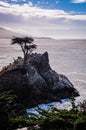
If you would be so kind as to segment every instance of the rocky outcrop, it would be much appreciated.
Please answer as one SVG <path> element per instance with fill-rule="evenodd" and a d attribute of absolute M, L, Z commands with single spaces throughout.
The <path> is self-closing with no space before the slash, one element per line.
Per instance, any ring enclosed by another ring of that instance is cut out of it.
<path fill-rule="evenodd" d="M 44 103 L 56 101 L 61 99 L 62 98 L 67 98 L 73 96 L 78 96 L 79 94 L 77 90 L 76 90 L 72 84 L 68 79 L 66 76 L 56 73 L 54 70 L 53 71 L 49 64 L 49 60 L 48 53 L 46 52 L 43 54 L 32 54 L 28 60 L 27 63 L 25 70 L 22 66 L 22 59 L 20 58 L 18 59 L 12 64 L 7 68 L 12 68 L 1 72 L 0 77 L 0 92 L 10 90 L 14 90 L 15 93 L 23 103 L 25 105 L 29 107 L 32 107 L 40 103 Z"/>

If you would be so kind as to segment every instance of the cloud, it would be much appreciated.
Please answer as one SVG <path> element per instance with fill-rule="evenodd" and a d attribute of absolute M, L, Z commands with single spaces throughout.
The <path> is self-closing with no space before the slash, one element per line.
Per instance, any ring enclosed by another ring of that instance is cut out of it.
<path fill-rule="evenodd" d="M 17 2 L 19 0 L 10 0 L 13 2 Z"/>
<path fill-rule="evenodd" d="M 3 1 L 0 1 L 0 26 L 7 26 L 7 27 L 17 31 L 20 32 L 26 33 L 33 36 L 44 36 L 57 37 L 57 35 L 60 37 L 71 37 L 71 35 L 76 36 L 76 34 L 80 36 L 80 34 L 84 36 L 85 38 L 86 34 L 86 27 L 85 29 L 86 23 L 86 16 L 84 12 L 84 14 L 80 14 L 75 12 L 69 12 L 69 13 L 63 10 L 54 9 L 46 9 L 36 6 L 35 7 L 31 1 L 22 5 L 17 4 L 7 3 Z M 82 31 L 81 32 L 81 33 L 78 32 Z M 78 23 L 80 24 L 77 24 Z"/>
<path fill-rule="evenodd" d="M 20 15 L 24 17 L 25 17 L 25 19 L 33 17 L 41 18 L 52 19 L 60 19 L 75 20 L 86 20 L 86 15 L 84 14 L 78 15 L 74 15 L 70 13 L 68 13 L 63 10 L 59 10 L 55 9 L 57 10 L 53 9 L 55 10 L 49 9 L 43 9 L 39 7 L 35 6 L 33 6 L 32 2 L 30 2 L 27 4 L 20 5 L 18 4 L 11 4 L 4 2 L 0 1 L 0 6 L 1 4 L 0 9 L 0 13 L 7 14 L 15 15 L 19 16 Z"/>
<path fill-rule="evenodd" d="M 85 3 L 86 1 L 86 0 L 72 0 L 72 3 Z"/>
<path fill-rule="evenodd" d="M 83 15 L 68 15 L 67 14 L 66 19 L 71 20 L 75 20 L 86 21 L 86 15 L 85 14 Z"/>
<path fill-rule="evenodd" d="M 9 7 L 9 4 L 7 2 L 1 1 L 0 2 L 0 6 Z"/>

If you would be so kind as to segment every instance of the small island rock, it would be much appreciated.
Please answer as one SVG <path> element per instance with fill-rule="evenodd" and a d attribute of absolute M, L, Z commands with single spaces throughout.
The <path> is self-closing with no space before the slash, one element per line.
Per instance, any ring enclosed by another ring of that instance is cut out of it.
<path fill-rule="evenodd" d="M 26 67 L 25 70 L 22 66 L 22 58 L 17 59 L 13 64 L 9 65 L 5 71 L 2 70 L 0 73 L 0 92 L 10 90 L 14 90 L 15 94 L 19 97 L 19 99 L 25 106 L 29 107 L 33 107 L 39 104 L 40 103 L 46 103 L 50 102 L 57 101 L 63 98 L 69 98 L 73 96 L 79 96 L 79 94 L 67 77 L 61 74 L 56 73 L 50 66 L 49 61 L 48 53 L 46 52 L 43 54 L 37 54 L 37 53 L 30 55 L 32 56 L 27 56 L 29 57 L 27 61 Z"/>

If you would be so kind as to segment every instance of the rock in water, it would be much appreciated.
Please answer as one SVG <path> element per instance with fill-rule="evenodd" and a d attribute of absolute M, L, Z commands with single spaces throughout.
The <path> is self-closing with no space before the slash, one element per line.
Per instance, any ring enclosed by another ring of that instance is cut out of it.
<path fill-rule="evenodd" d="M 79 96 L 79 94 L 77 90 L 76 90 L 72 84 L 68 79 L 66 76 L 57 73 L 50 67 L 48 53 L 46 52 L 43 54 L 32 54 L 28 60 L 27 63 L 27 69 L 23 70 L 25 69 L 21 67 L 22 59 L 21 59 L 14 63 L 9 67 L 7 67 L 12 69 L 8 69 L 5 71 L 4 72 L 2 71 L 0 75 L 0 92 L 10 90 L 14 90 L 16 95 L 18 96 L 20 101 L 24 103 L 23 104 L 29 107 L 32 107 L 40 103 L 46 103 L 60 100 L 62 98 L 68 98 L 72 96 Z M 20 67 L 19 65 L 20 63 Z"/>

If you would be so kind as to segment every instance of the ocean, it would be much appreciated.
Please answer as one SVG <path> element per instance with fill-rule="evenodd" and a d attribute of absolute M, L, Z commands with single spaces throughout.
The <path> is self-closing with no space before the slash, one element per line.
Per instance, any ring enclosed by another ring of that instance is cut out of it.
<path fill-rule="evenodd" d="M 45 53 L 43 52 L 47 51 L 49 55 L 49 59 L 50 65 L 57 73 L 62 74 L 68 77 L 68 78 L 72 83 L 77 90 L 79 91 L 80 95 L 79 97 L 76 97 L 76 101 L 75 102 L 77 103 L 85 99 L 86 99 L 86 40 L 60 40 L 45 38 L 41 38 L 39 39 L 35 39 L 34 41 L 37 46 L 36 52 L 39 53 Z M 9 39 L 0 39 L 0 69 L 4 66 L 12 62 L 15 58 L 19 56 L 23 56 L 22 51 L 21 53 L 21 48 L 17 45 L 11 45 L 11 40 Z M 66 100 L 65 102 L 63 99 L 63 104 L 59 105 L 59 107 L 63 108 L 68 108 L 70 105 L 69 101 Z M 58 103 L 51 103 L 54 105 L 58 107 Z"/>

